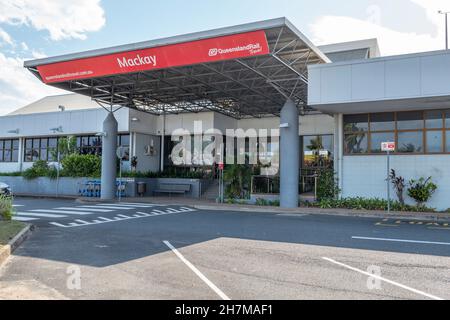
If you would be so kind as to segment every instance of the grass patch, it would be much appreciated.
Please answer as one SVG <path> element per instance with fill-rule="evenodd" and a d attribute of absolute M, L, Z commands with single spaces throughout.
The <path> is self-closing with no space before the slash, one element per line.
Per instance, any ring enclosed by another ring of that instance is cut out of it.
<path fill-rule="evenodd" d="M 18 221 L 0 221 L 0 247 L 7 244 L 15 236 L 26 226 L 26 224 Z"/>

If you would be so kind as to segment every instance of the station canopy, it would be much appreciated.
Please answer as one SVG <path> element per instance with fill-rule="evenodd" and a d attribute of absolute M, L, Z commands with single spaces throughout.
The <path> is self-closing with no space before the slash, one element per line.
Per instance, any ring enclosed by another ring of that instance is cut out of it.
<path fill-rule="evenodd" d="M 259 117 L 278 115 L 287 98 L 291 98 L 300 108 L 307 109 L 307 65 L 329 62 L 328 58 L 285 18 L 276 19 L 145 42 L 24 62 L 25 66 L 45 84 L 90 97 L 102 105 L 127 107 L 154 114 L 211 111 L 218 112 L 234 118 Z"/>

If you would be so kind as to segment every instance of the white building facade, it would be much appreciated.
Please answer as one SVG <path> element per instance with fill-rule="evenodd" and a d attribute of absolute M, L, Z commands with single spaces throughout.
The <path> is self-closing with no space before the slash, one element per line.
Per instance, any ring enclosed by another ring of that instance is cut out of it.
<path fill-rule="evenodd" d="M 308 105 L 314 110 L 299 117 L 300 154 L 300 168 L 308 168 L 315 144 L 320 140 L 320 149 L 336 171 L 343 197 L 386 198 L 386 155 L 381 152 L 381 142 L 396 142 L 396 150 L 392 156 L 391 167 L 407 180 L 431 176 L 439 188 L 429 205 L 442 211 L 450 208 L 450 118 L 450 52 L 442 51 L 381 58 L 376 39 L 324 46 L 317 48 L 333 62 L 308 66 Z M 35 160 L 55 161 L 49 151 L 56 147 L 58 137 L 76 136 L 80 153 L 100 154 L 102 123 L 108 112 L 88 97 L 74 94 L 46 98 L 0 118 L 0 172 L 16 172 L 29 168 Z M 137 172 L 156 172 L 172 166 L 169 155 L 173 146 L 171 135 L 177 128 L 194 132 L 195 121 L 201 121 L 203 130 L 217 129 L 225 133 L 227 129 L 280 129 L 280 121 L 278 117 L 249 118 L 237 119 L 212 111 L 208 112 L 155 115 L 132 109 L 122 108 L 114 113 L 118 123 L 118 145 L 129 147 L 131 157 L 137 157 Z M 130 163 L 126 162 L 125 167 L 130 170 Z"/>

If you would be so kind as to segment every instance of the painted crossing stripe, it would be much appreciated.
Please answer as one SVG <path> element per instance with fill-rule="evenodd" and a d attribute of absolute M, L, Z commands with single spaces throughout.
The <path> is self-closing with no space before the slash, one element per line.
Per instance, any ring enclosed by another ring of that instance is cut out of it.
<path fill-rule="evenodd" d="M 126 207 L 143 208 L 150 208 L 154 207 L 154 205 L 136 204 L 137 205 L 131 204 L 116 203 L 114 204 L 103 204 L 106 205 L 117 206 L 122 207 Z M 99 205 L 102 206 L 104 205 Z"/>
<path fill-rule="evenodd" d="M 54 222 L 50 222 L 50 224 L 59 227 L 68 228 L 89 226 L 92 225 L 110 223 L 130 220 L 151 217 L 155 217 L 164 215 L 168 215 L 177 213 L 193 212 L 197 210 L 185 207 L 181 207 L 179 210 L 171 209 L 170 211 L 166 212 L 159 210 L 153 210 L 149 213 L 143 212 L 131 213 L 130 215 L 120 214 L 114 216 L 109 218 L 103 217 L 97 217 L 91 221 L 81 220 L 75 220 L 71 223 L 65 224 Z"/>
<path fill-rule="evenodd" d="M 13 204 L 13 207 L 22 207 L 25 205 Z"/>
<path fill-rule="evenodd" d="M 106 205 L 98 205 L 96 206 L 80 206 L 80 208 L 100 208 L 104 209 L 119 210 L 131 210 L 135 208 L 127 207 L 112 206 Z"/>
<path fill-rule="evenodd" d="M 68 207 L 59 207 L 54 209 L 61 210 L 66 210 L 81 211 L 85 211 L 87 210 L 82 208 Z M 111 212 L 114 210 L 106 209 L 87 209 L 90 211 L 95 212 L 99 212 L 104 213 Z"/>
<path fill-rule="evenodd" d="M 162 206 L 158 204 L 148 203 L 135 203 L 125 202 L 121 202 L 119 203 L 114 203 L 116 204 L 131 205 L 131 206 L 138 205 L 142 205 L 157 206 Z"/>
<path fill-rule="evenodd" d="M 62 214 L 73 215 L 90 215 L 94 213 L 85 211 L 84 212 L 74 211 L 64 210 L 46 209 L 38 209 L 34 210 L 29 210 L 33 212 L 52 213 Z"/>
<path fill-rule="evenodd" d="M 25 222 L 27 221 L 31 221 L 38 220 L 38 218 L 22 217 L 16 217 L 18 216 L 12 218 L 14 219 L 12 220 Z"/>
<path fill-rule="evenodd" d="M 62 215 L 53 214 L 45 213 L 41 213 L 23 212 L 17 212 L 19 213 L 15 213 L 19 216 L 40 217 L 38 218 L 63 218 L 68 216 Z"/>

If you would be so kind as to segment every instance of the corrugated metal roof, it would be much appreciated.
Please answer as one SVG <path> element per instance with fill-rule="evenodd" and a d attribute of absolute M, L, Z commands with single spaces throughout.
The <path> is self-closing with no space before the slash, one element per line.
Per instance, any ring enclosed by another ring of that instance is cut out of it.
<path fill-rule="evenodd" d="M 60 111 L 59 106 L 64 106 L 65 111 L 88 109 L 95 109 L 101 107 L 89 97 L 77 94 L 66 94 L 64 95 L 48 96 L 16 110 L 7 115 L 22 115 L 29 114 L 42 113 L 55 112 Z"/>

